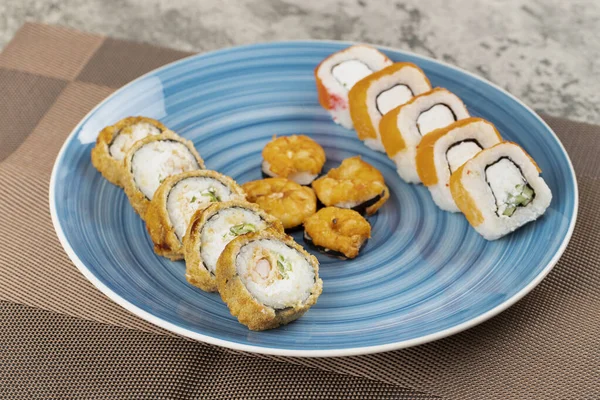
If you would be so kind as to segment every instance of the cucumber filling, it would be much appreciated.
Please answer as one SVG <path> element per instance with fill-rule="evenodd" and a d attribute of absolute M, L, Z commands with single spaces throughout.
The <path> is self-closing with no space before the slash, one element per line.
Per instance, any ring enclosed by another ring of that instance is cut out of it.
<path fill-rule="evenodd" d="M 495 212 L 500 217 L 510 217 L 517 211 L 518 207 L 524 207 L 531 203 L 535 196 L 535 192 L 525 179 L 518 165 L 507 157 L 502 157 L 497 161 L 489 165 L 485 169 L 485 177 L 489 187 L 495 200 Z"/>

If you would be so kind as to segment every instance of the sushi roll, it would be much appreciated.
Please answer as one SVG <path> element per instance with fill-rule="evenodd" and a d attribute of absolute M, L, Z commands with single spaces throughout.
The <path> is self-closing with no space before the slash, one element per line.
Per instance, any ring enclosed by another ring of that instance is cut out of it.
<path fill-rule="evenodd" d="M 371 227 L 367 220 L 356 211 L 334 207 L 324 207 L 304 222 L 304 239 L 307 243 L 323 253 L 337 257 L 341 259 L 351 259 L 357 257 L 359 253 L 371 235 Z"/>
<path fill-rule="evenodd" d="M 314 181 L 312 186 L 319 200 L 326 206 L 352 209 L 362 214 L 372 215 L 389 199 L 389 190 L 382 175 L 376 168 L 362 160 L 359 155 L 343 160 L 339 168 L 333 168 L 324 176 Z"/>
<path fill-rule="evenodd" d="M 364 142 L 366 146 L 374 150 L 385 152 L 381 139 L 379 127 L 381 117 L 391 110 L 405 103 L 415 96 L 431 90 L 430 82 L 421 69 L 412 63 L 395 63 L 364 78 L 353 86 L 349 93 L 350 114 L 356 131 L 360 140 Z"/>
<path fill-rule="evenodd" d="M 175 260 L 183 258 L 183 246 L 182 241 L 190 220 L 196 210 L 202 210 L 217 202 L 233 200 L 246 200 L 243 190 L 234 180 L 215 171 L 205 170 L 194 170 L 171 176 L 165 179 L 156 191 L 144 216 L 147 229 L 154 244 L 156 254 Z"/>
<path fill-rule="evenodd" d="M 314 71 L 320 105 L 329 111 L 335 123 L 339 124 L 348 129 L 352 129 L 352 121 L 349 113 L 348 92 L 358 81 L 374 72 L 382 69 L 392 63 L 387 56 L 372 47 L 364 45 L 355 45 L 333 54 L 321 62 Z"/>
<path fill-rule="evenodd" d="M 263 159 L 262 166 L 263 177 L 279 177 L 289 179 L 301 185 L 309 185 L 320 173 L 326 160 L 326 156 L 322 147 L 312 139 L 304 135 L 294 135 L 275 138 L 265 146 L 262 152 Z"/>
<path fill-rule="evenodd" d="M 244 183 L 242 187 L 246 194 L 248 201 L 256 204 L 266 212 L 274 216 L 280 220 L 286 230 L 293 229 L 300 226 L 306 218 L 312 215 L 316 212 L 317 203 L 315 193 L 310 187 L 302 186 L 290 180 L 283 178 L 270 178 Z"/>
<path fill-rule="evenodd" d="M 421 182 L 416 169 L 416 150 L 423 136 L 436 129 L 445 127 L 455 122 L 469 117 L 469 112 L 459 97 L 443 88 L 437 88 L 415 97 L 405 104 L 392 110 L 381 118 L 379 127 L 383 145 L 387 154 L 396 164 L 398 173 L 402 179 L 408 183 L 417 183 Z"/>
<path fill-rule="evenodd" d="M 217 262 L 216 277 L 218 289 L 222 299 L 227 305 L 232 315 L 237 317 L 239 321 L 250 329 L 258 331 L 275 328 L 295 320 L 304 314 L 317 300 L 322 291 L 322 281 L 318 276 L 319 265 L 317 259 L 308 253 L 288 236 L 272 230 L 257 232 L 239 236 L 228 243 Z"/>
<path fill-rule="evenodd" d="M 205 291 L 211 292 L 217 290 L 217 284 L 215 276 L 217 261 L 227 244 L 232 240 L 241 235 L 261 231 L 270 228 L 283 233 L 283 226 L 278 219 L 264 212 L 256 205 L 240 200 L 213 204 L 203 210 L 197 210 L 191 220 L 184 238 L 184 243 L 186 267 L 186 278 L 189 283 Z"/>
<path fill-rule="evenodd" d="M 483 149 L 491 147 L 501 142 L 502 138 L 493 124 L 480 118 L 467 118 L 454 123 L 444 128 L 438 129 L 423 136 L 418 147 L 416 155 L 416 168 L 423 185 L 427 186 L 436 205 L 443 210 L 454 212 L 460 211 L 452 197 L 449 185 L 450 177 L 453 172 Z"/>
<path fill-rule="evenodd" d="M 552 199 L 551 191 L 540 175 L 541 171 L 533 159 L 517 144 L 510 142 L 502 142 L 494 146 L 483 150 L 456 170 L 450 178 L 450 189 L 455 202 L 474 229 L 487 240 L 496 240 L 544 214 Z"/>
<path fill-rule="evenodd" d="M 96 144 L 91 153 L 91 159 L 94 166 L 108 181 L 118 186 L 122 187 L 121 179 L 124 174 L 123 160 L 127 152 L 133 145 L 137 141 L 151 135 L 158 135 L 168 130 L 163 124 L 156 120 L 149 118 L 137 116 L 139 117 L 128 117 L 121 120 L 115 124 L 104 128 L 97 137 Z"/>
<path fill-rule="evenodd" d="M 124 173 L 122 182 L 126 193 L 135 211 L 143 218 L 155 192 L 162 182 L 170 176 L 193 170 L 205 169 L 203 161 L 191 142 L 180 137 L 170 131 L 161 134 L 149 136 L 135 143 L 127 153 L 124 159 Z"/>

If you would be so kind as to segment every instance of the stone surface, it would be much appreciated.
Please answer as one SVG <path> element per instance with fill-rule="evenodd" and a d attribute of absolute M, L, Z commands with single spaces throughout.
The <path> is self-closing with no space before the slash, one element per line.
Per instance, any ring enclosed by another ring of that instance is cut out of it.
<path fill-rule="evenodd" d="M 557 116 L 600 124 L 600 0 L 460 0 L 350 1 L 306 0 L 295 2 L 288 0 L 115 0 L 1 0 L 0 5 L 0 47 L 4 46 L 25 21 L 31 21 L 55 24 L 95 33 L 190 51 L 205 51 L 239 44 L 290 39 L 334 39 L 359 41 L 396 47 L 449 62 L 486 78 L 510 91 L 538 111 Z"/>

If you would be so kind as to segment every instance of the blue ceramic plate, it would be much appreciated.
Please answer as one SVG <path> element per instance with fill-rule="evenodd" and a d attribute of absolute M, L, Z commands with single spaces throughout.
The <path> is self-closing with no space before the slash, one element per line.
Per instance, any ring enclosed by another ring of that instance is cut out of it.
<path fill-rule="evenodd" d="M 88 114 L 74 130 L 60 152 L 53 171 L 50 190 L 50 204 L 54 225 L 64 248 L 79 270 L 107 296 L 138 316 L 173 332 L 209 343 L 246 351 L 293 356 L 336 356 L 379 352 L 420 344 L 454 334 L 490 318 L 516 302 L 540 282 L 557 261 L 567 245 L 575 223 L 578 197 L 574 172 L 568 156 L 554 133 L 532 110 L 506 92 L 473 75 L 437 61 L 394 49 L 382 49 L 392 60 L 416 62 L 430 78 L 432 85 L 445 87 L 462 98 L 472 114 L 494 122 L 505 139 L 517 142 L 536 159 L 554 196 L 550 207 L 541 219 L 500 240 L 490 243 L 481 238 L 461 215 L 439 211 L 425 187 L 403 183 L 388 158 L 363 146 L 354 132 L 335 125 L 318 103 L 313 72 L 319 61 L 351 43 L 310 41 L 261 44 L 227 49 L 183 59 L 142 76 L 109 97 Z M 155 256 L 144 225 L 130 206 L 123 191 L 105 181 L 90 163 L 90 151 L 101 128 L 129 115 L 142 115 L 159 119 L 170 128 L 194 142 L 209 168 L 231 176 L 240 183 L 260 178 L 261 150 L 273 135 L 308 134 L 323 146 L 327 154 L 326 170 L 339 164 L 342 159 L 359 154 L 383 173 L 392 195 L 378 214 L 370 218 L 374 235 L 359 257 L 349 262 L 318 255 L 324 290 L 316 306 L 296 322 L 272 331 L 252 332 L 231 316 L 218 294 L 208 294 L 187 284 L 184 277 L 185 265 Z"/>

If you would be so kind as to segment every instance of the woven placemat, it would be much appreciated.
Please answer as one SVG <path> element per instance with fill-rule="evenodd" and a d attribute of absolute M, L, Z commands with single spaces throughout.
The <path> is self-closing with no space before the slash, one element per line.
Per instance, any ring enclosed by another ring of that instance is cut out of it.
<path fill-rule="evenodd" d="M 277 398 L 364 398 L 368 397 L 431 398 L 435 395 L 452 398 L 519 399 L 523 398 L 592 399 L 600 394 L 600 160 L 600 127 L 549 117 L 544 117 L 561 138 L 575 165 L 580 189 L 580 215 L 571 243 L 553 271 L 536 289 L 517 304 L 491 320 L 458 335 L 418 347 L 375 355 L 328 359 L 306 359 L 251 355 L 189 341 L 148 323 L 125 311 L 96 290 L 74 267 L 62 249 L 52 227 L 47 204 L 49 179 L 53 162 L 66 136 L 89 110 L 118 87 L 145 72 L 189 54 L 183 52 L 112 39 L 44 25 L 26 24 L 0 55 L 0 92 L 4 94 L 0 111 L 0 244 L 0 397 L 110 397 L 114 398 L 167 397 Z"/>

